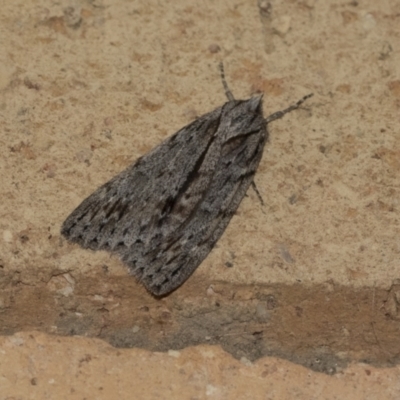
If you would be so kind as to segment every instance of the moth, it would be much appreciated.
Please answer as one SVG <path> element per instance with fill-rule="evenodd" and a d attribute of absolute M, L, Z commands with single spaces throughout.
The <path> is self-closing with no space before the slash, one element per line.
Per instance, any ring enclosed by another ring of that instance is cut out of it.
<path fill-rule="evenodd" d="M 106 250 L 118 255 L 135 277 L 155 296 L 163 296 L 173 291 L 185 282 L 207 256 L 223 233 L 251 184 L 263 153 L 268 137 L 267 125 L 301 106 L 312 94 L 307 95 L 290 107 L 264 118 L 262 106 L 262 94 L 246 100 L 235 100 L 227 84 L 222 64 L 220 64 L 221 76 L 228 102 L 188 124 L 95 191 L 80 204 L 68 217 L 62 225 L 61 234 L 70 241 L 92 250 Z"/>

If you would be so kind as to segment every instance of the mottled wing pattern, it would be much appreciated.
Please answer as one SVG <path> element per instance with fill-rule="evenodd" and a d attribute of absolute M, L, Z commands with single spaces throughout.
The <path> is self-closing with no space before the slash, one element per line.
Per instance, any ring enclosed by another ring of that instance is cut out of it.
<path fill-rule="evenodd" d="M 266 123 L 263 118 L 261 97 L 254 97 L 248 100 L 231 100 L 215 110 L 199 118 L 176 133 L 93 193 L 78 206 L 65 221 L 62 227 L 62 233 L 68 240 L 78 243 L 84 248 L 108 250 L 118 254 L 132 273 L 156 296 L 164 295 L 179 287 L 193 272 L 208 254 L 224 231 L 251 183 L 260 160 L 267 137 Z"/>

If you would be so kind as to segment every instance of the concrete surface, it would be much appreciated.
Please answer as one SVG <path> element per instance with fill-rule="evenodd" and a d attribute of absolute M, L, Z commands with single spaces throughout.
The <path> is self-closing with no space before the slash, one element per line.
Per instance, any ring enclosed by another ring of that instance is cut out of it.
<path fill-rule="evenodd" d="M 192 386 L 186 398 L 237 398 L 250 391 L 254 398 L 397 398 L 399 377 L 400 283 L 399 197 L 400 149 L 400 7 L 397 1 L 239 1 L 68 1 L 0 1 L 0 141 L 3 154 L 0 160 L 1 185 L 0 324 L 1 346 L 0 398 L 80 398 L 113 398 L 112 388 L 119 387 L 120 398 L 129 398 L 133 386 L 143 391 L 151 385 L 160 398 L 178 398 L 178 388 Z M 255 180 L 266 206 L 262 206 L 251 189 L 215 249 L 183 286 L 165 299 L 154 299 L 126 271 L 120 260 L 104 252 L 94 253 L 67 243 L 58 233 L 65 217 L 92 191 L 197 116 L 213 109 L 226 101 L 218 72 L 218 61 L 224 62 L 228 84 L 238 99 L 263 91 L 265 116 L 285 107 L 312 91 L 315 96 L 299 110 L 268 126 L 271 135 Z M 157 368 L 167 376 L 157 381 L 152 371 Z M 139 368 L 142 374 L 136 377 L 128 369 Z M 135 358 L 145 359 L 145 364 L 135 365 Z M 108 374 L 111 363 L 118 373 Z M 191 364 L 177 369 L 180 362 Z"/>
<path fill-rule="evenodd" d="M 79 337 L 61 338 L 36 332 L 24 332 L 13 336 L 0 338 L 0 380 L 2 399 L 115 399 L 255 399 L 348 399 L 357 400 L 380 399 L 396 399 L 400 390 L 399 367 L 379 369 L 364 364 L 352 365 L 333 376 L 318 373 L 277 358 L 263 358 L 254 363 L 244 359 L 237 361 L 218 347 L 204 345 L 166 353 L 151 352 L 138 349 L 116 349 L 99 340 Z"/>

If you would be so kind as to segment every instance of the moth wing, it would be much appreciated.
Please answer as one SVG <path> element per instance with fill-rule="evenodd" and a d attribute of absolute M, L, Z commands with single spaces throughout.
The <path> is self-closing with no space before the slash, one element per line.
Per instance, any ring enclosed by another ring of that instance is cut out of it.
<path fill-rule="evenodd" d="M 204 115 L 180 130 L 94 192 L 81 203 L 68 217 L 62 225 L 61 232 L 69 241 L 79 243 L 82 247 L 97 250 L 102 249 L 117 252 L 122 249 L 145 246 L 151 237 L 159 231 L 158 225 L 168 213 L 172 201 L 187 183 L 191 173 L 206 150 L 211 139 L 217 130 L 222 106 L 210 113 Z M 160 232 L 160 237 L 165 233 Z"/>
<path fill-rule="evenodd" d="M 262 113 L 261 98 L 253 98 L 246 101 L 229 102 L 226 106 L 228 110 L 223 110 L 219 127 L 214 140 L 210 141 L 205 153 L 196 164 L 196 169 L 192 171 L 190 181 L 174 199 L 171 210 L 168 214 L 165 222 L 166 226 L 174 226 L 159 240 L 147 243 L 139 258 L 129 248 L 119 253 L 134 275 L 138 276 L 147 289 L 157 296 L 166 294 L 177 288 L 190 276 L 211 250 L 224 231 L 247 191 L 252 181 L 262 155 L 267 136 L 267 132 Z M 243 115 L 248 115 L 244 120 Z"/>
<path fill-rule="evenodd" d="M 262 112 L 261 98 L 254 98 L 244 101 L 230 101 L 221 107 L 201 117 L 179 131 L 93 193 L 78 206 L 65 221 L 61 233 L 69 240 L 94 250 L 102 249 L 116 252 L 128 267 L 131 273 L 140 279 L 149 291 L 158 296 L 168 293 L 180 286 L 193 272 L 210 251 L 225 229 L 251 183 L 261 157 L 267 134 Z"/>

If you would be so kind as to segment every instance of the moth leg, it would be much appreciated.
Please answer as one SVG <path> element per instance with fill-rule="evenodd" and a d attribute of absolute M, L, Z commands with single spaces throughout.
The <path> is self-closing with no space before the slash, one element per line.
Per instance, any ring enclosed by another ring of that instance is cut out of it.
<path fill-rule="evenodd" d="M 235 100 L 233 95 L 229 88 L 229 87 L 226 81 L 225 76 L 224 67 L 222 62 L 220 62 L 219 64 L 220 74 L 221 72 L 221 77 L 225 93 L 225 94 L 230 102 L 231 101 Z"/>
<path fill-rule="evenodd" d="M 274 113 L 269 116 L 265 119 L 266 124 L 281 118 L 286 114 L 292 111 L 297 109 L 309 98 L 313 96 L 313 93 L 312 93 L 305 96 L 296 103 L 285 109 Z"/>
<path fill-rule="evenodd" d="M 265 204 L 259 191 L 254 181 L 254 179 L 251 183 L 252 187 L 260 201 L 261 205 L 264 206 Z"/>

